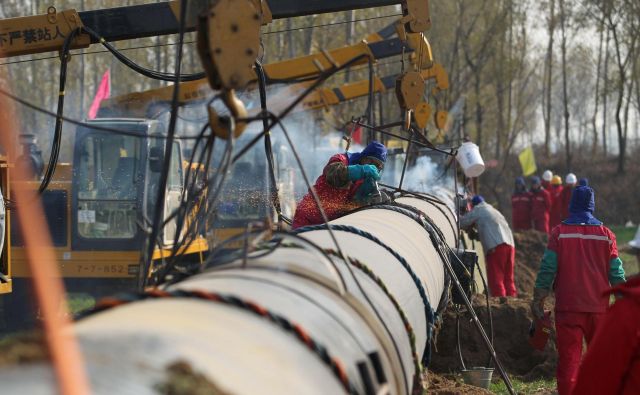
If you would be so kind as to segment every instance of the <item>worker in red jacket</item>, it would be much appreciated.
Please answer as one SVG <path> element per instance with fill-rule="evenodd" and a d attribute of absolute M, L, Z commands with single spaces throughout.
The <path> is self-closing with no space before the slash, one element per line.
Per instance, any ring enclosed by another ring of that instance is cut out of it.
<path fill-rule="evenodd" d="M 577 178 L 574 173 L 569 173 L 565 178 L 565 184 L 560 198 L 561 218 L 563 220 L 569 216 L 569 206 L 572 193 L 577 184 Z"/>
<path fill-rule="evenodd" d="M 560 223 L 565 217 L 562 216 L 562 192 L 563 194 L 562 178 L 556 174 L 552 179 L 551 184 L 551 188 L 549 192 L 551 198 L 550 221 L 549 228 L 552 229 Z"/>
<path fill-rule="evenodd" d="M 527 191 L 526 184 L 523 177 L 518 177 L 515 181 L 515 189 L 511 199 L 512 205 L 512 227 L 514 231 L 519 231 L 531 229 L 532 225 L 531 214 L 531 193 Z"/>
<path fill-rule="evenodd" d="M 603 318 L 581 365 L 573 394 L 584 395 L 634 395 L 640 393 L 640 277 L 637 276 L 628 280 L 625 284 L 612 288 L 606 292 L 607 298 L 611 293 L 620 297 Z"/>
<path fill-rule="evenodd" d="M 593 190 L 589 187 L 581 186 L 575 188 L 570 201 L 570 216 L 552 230 L 536 279 L 533 300 L 531 306 L 532 314 L 539 319 L 544 316 L 544 299 L 550 295 L 552 288 L 555 295 L 555 313 L 556 343 L 559 356 L 557 370 L 557 383 L 559 395 L 570 395 L 575 384 L 583 350 L 583 340 L 589 347 L 598 325 L 609 305 L 609 298 L 605 291 L 611 286 L 625 282 L 625 274 L 619 257 L 614 233 L 593 216 L 595 205 Z M 610 350 L 618 354 L 620 349 Z"/>
<path fill-rule="evenodd" d="M 551 183 L 553 178 L 553 172 L 550 170 L 545 170 L 542 175 L 542 179 L 541 182 L 542 186 L 545 190 L 549 191 L 551 187 Z"/>
<path fill-rule="evenodd" d="M 551 204 L 551 198 L 548 192 L 542 187 L 540 179 L 535 175 L 531 180 L 531 190 L 530 188 L 532 202 L 531 209 L 532 220 L 533 228 L 541 232 L 549 233 L 549 220 Z"/>
<path fill-rule="evenodd" d="M 362 152 L 337 154 L 331 157 L 322 174 L 315 182 L 314 188 L 325 212 L 329 220 L 333 220 L 349 211 L 367 203 L 367 199 L 377 191 L 376 181 L 380 179 L 380 175 L 387 157 L 387 148 L 375 140 L 365 148 Z M 292 228 L 296 228 L 324 223 L 321 213 L 310 190 L 298 204 L 294 218 Z"/>

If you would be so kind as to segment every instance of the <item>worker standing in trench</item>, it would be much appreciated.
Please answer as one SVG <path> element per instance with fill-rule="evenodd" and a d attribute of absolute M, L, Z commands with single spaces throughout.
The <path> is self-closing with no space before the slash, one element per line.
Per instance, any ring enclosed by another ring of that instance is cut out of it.
<path fill-rule="evenodd" d="M 552 202 L 549 192 L 543 187 L 539 177 L 535 176 L 531 178 L 531 184 L 532 214 L 533 228 L 538 231 L 546 233 L 549 233 L 549 224 L 550 210 Z"/>
<path fill-rule="evenodd" d="M 460 228 L 469 229 L 476 225 L 486 260 L 486 267 L 490 296 L 500 297 L 502 303 L 506 302 L 506 297 L 517 297 L 517 292 L 514 279 L 515 249 L 513 235 L 505 218 L 500 212 L 485 202 L 483 196 L 477 195 L 472 198 L 473 209 L 460 218 Z"/>
<path fill-rule="evenodd" d="M 563 188 L 562 193 L 560 198 L 561 202 L 561 218 L 564 219 L 569 216 L 569 207 L 572 193 L 577 184 L 577 178 L 575 174 L 570 173 L 565 176 L 565 185 Z"/>
<path fill-rule="evenodd" d="M 525 179 L 522 177 L 517 177 L 515 181 L 515 189 L 511 199 L 512 205 L 512 226 L 514 231 L 525 231 L 531 229 L 532 224 L 531 213 L 531 193 L 527 191 Z"/>
<path fill-rule="evenodd" d="M 550 170 L 545 170 L 542 175 L 542 177 L 541 184 L 544 189 L 548 191 L 551 189 L 552 181 L 554 175 L 552 171 Z"/>
<path fill-rule="evenodd" d="M 554 175 L 552 179 L 551 185 L 551 189 L 549 191 L 551 198 L 550 219 L 549 230 L 558 225 L 565 217 L 562 216 L 562 194 L 563 190 L 562 179 L 559 175 Z"/>
<path fill-rule="evenodd" d="M 314 188 L 325 212 L 329 220 L 332 220 L 370 202 L 372 198 L 379 195 L 376 181 L 380 180 L 380 174 L 384 167 L 387 156 L 387 150 L 385 146 L 377 141 L 373 141 L 360 153 L 340 153 L 331 157 L 322 174 L 315 182 Z M 294 229 L 305 226 L 320 224 L 324 222 L 320 211 L 310 191 L 298 203 L 292 226 Z"/>
<path fill-rule="evenodd" d="M 557 379 L 558 393 L 562 395 L 570 395 L 575 384 L 583 349 L 583 338 L 589 346 L 598 325 L 609 305 L 609 297 L 606 293 L 610 286 L 625 282 L 625 274 L 618 253 L 615 234 L 594 217 L 595 202 L 593 190 L 587 186 L 578 186 L 574 190 L 570 204 L 570 216 L 552 230 L 537 276 L 531 308 L 533 316 L 540 319 L 544 316 L 544 302 L 553 289 L 555 296 L 555 316 L 556 340 L 559 357 L 557 369 Z"/>

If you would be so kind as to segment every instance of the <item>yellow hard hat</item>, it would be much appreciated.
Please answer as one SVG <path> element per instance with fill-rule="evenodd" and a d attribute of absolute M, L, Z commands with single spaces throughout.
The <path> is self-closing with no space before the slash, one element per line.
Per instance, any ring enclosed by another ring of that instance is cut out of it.
<path fill-rule="evenodd" d="M 554 185 L 562 185 L 562 178 L 560 176 L 556 175 L 552 177 L 551 184 Z"/>

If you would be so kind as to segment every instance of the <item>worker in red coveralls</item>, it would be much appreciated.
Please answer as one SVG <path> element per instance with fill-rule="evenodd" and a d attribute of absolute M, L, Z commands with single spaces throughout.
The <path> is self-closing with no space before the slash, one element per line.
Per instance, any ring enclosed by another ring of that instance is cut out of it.
<path fill-rule="evenodd" d="M 557 386 L 560 395 L 570 395 L 575 384 L 583 350 L 583 338 L 589 346 L 592 340 L 597 327 L 609 305 L 609 298 L 606 292 L 610 286 L 625 282 L 625 274 L 619 257 L 614 233 L 593 216 L 595 206 L 594 193 L 590 187 L 578 186 L 574 190 L 570 204 L 570 216 L 552 230 L 537 276 L 531 308 L 534 317 L 541 318 L 544 314 L 544 300 L 553 291 L 555 295 L 555 321 L 557 349 L 559 356 L 557 370 Z M 611 349 L 615 354 L 623 350 Z"/>
<path fill-rule="evenodd" d="M 530 188 L 532 203 L 531 210 L 533 228 L 541 232 L 549 233 L 549 219 L 551 204 L 552 204 L 550 194 L 542 186 L 540 179 L 535 175 L 531 180 L 531 190 Z"/>
<path fill-rule="evenodd" d="M 602 319 L 598 329 L 581 364 L 573 394 L 584 395 L 634 395 L 640 393 L 640 277 L 636 276 L 624 283 L 607 291 L 606 296 L 613 294 L 621 298 L 613 305 Z"/>
<path fill-rule="evenodd" d="M 551 186 L 549 193 L 551 197 L 550 221 L 549 228 L 552 229 L 559 224 L 565 217 L 562 216 L 562 191 L 563 193 L 562 178 L 556 174 L 552 179 Z"/>
<path fill-rule="evenodd" d="M 366 203 L 368 198 L 377 190 L 376 181 L 380 179 L 380 175 L 387 157 L 387 148 L 375 140 L 360 153 L 343 153 L 332 156 L 325 167 L 321 176 L 316 180 L 314 188 L 325 212 L 330 221 Z M 294 229 L 300 227 L 325 223 L 321 214 L 310 190 L 298 204 L 292 225 Z"/>
<path fill-rule="evenodd" d="M 467 229 L 476 226 L 485 255 L 488 283 L 491 296 L 501 297 L 501 302 L 505 302 L 507 296 L 512 297 L 518 296 L 514 281 L 515 245 L 512 233 L 503 215 L 497 210 L 485 202 L 483 196 L 477 195 L 472 198 L 473 209 L 468 213 L 460 217 L 460 228 Z"/>
<path fill-rule="evenodd" d="M 543 188 L 548 191 L 551 189 L 551 183 L 553 178 L 553 174 L 551 170 L 545 170 L 542 175 L 542 178 L 541 183 Z"/>
<path fill-rule="evenodd" d="M 572 173 L 568 173 L 565 178 L 565 184 L 560 198 L 561 216 L 561 220 L 567 218 L 569 215 L 569 206 L 571 197 L 573 190 L 577 184 L 577 177 Z"/>
<path fill-rule="evenodd" d="M 531 214 L 531 194 L 527 190 L 525 181 L 523 177 L 517 177 L 515 181 L 515 189 L 511 199 L 512 205 L 512 227 L 514 231 L 521 231 L 531 229 L 532 225 Z"/>

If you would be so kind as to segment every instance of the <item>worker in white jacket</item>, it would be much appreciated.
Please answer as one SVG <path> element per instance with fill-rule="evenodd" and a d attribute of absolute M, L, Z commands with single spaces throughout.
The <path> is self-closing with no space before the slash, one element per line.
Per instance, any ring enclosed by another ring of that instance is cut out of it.
<path fill-rule="evenodd" d="M 516 297 L 517 293 L 514 280 L 515 249 L 513 236 L 507 221 L 501 213 L 485 202 L 483 196 L 477 195 L 472 198 L 473 209 L 468 213 L 460 218 L 460 226 L 465 229 L 476 227 L 484 250 L 490 295 L 498 297 Z"/>

